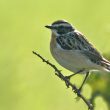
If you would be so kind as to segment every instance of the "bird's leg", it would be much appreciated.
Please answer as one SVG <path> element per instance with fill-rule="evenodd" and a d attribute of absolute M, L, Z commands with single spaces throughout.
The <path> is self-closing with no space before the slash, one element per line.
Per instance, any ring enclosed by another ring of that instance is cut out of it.
<path fill-rule="evenodd" d="M 79 71 L 68 76 L 65 76 L 66 79 L 70 80 L 71 77 L 75 75 L 84 71 L 84 69 L 80 70 Z M 69 85 L 68 82 L 65 82 L 68 89 Z"/>
<path fill-rule="evenodd" d="M 84 69 L 78 71 L 77 72 L 72 74 L 68 76 L 65 76 L 65 79 L 66 77 L 69 81 L 71 77 L 75 75 L 84 71 Z"/>
<path fill-rule="evenodd" d="M 79 90 L 75 92 L 80 93 L 84 84 L 87 79 L 89 75 L 89 72 L 87 72 L 85 77 L 79 89 L 77 89 Z"/>

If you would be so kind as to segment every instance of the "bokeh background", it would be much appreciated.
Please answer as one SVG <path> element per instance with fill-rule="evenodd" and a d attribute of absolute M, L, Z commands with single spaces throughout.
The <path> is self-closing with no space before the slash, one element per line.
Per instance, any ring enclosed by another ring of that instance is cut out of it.
<path fill-rule="evenodd" d="M 0 110 L 87 110 L 88 108 L 82 100 L 76 101 L 76 96 L 70 89 L 66 89 L 64 82 L 63 82 L 54 75 L 54 70 L 48 66 L 44 63 L 32 53 L 33 50 L 36 51 L 53 63 L 60 69 L 62 70 L 65 75 L 71 74 L 71 72 L 58 65 L 52 57 L 49 50 L 50 32 L 44 26 L 51 23 L 56 20 L 60 19 L 64 19 L 68 21 L 74 25 L 77 29 L 84 33 L 87 37 L 97 48 L 106 58 L 110 59 L 110 0 L 53 0 L 55 1 L 49 0 L 0 0 Z M 100 73 L 96 72 L 90 76 L 87 85 L 86 83 L 82 92 L 86 98 L 91 100 L 95 105 L 95 110 L 109 110 L 110 102 L 110 75 L 106 73 Z M 78 86 L 80 85 L 84 76 L 82 75 L 78 75 L 70 80 Z"/>

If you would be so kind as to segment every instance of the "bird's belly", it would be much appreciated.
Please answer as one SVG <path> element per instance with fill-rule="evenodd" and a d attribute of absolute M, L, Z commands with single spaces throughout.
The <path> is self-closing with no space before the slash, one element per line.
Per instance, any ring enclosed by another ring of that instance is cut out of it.
<path fill-rule="evenodd" d="M 91 67 L 92 69 L 93 64 L 89 61 L 91 60 L 87 60 L 89 59 L 87 58 L 78 51 L 74 50 L 65 50 L 57 48 L 55 48 L 51 50 L 51 52 L 56 61 L 62 66 L 69 70 L 73 72 L 76 72 L 82 69 L 88 69 L 88 71 Z"/>

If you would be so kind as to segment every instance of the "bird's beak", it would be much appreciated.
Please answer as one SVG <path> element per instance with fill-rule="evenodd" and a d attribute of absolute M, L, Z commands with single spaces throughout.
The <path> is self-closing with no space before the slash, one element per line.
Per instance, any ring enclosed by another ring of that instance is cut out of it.
<path fill-rule="evenodd" d="M 53 26 L 46 25 L 45 27 L 49 29 L 53 29 Z"/>

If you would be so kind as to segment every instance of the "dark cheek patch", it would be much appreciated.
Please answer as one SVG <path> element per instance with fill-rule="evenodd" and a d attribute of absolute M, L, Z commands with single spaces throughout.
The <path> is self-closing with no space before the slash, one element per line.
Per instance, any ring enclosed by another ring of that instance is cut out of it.
<path fill-rule="evenodd" d="M 64 29 L 60 29 L 59 31 L 58 29 L 58 34 L 65 34 L 65 30 Z"/>

